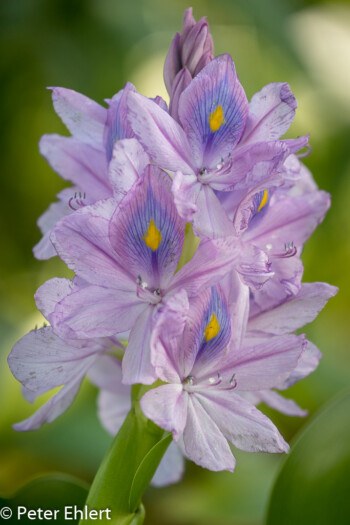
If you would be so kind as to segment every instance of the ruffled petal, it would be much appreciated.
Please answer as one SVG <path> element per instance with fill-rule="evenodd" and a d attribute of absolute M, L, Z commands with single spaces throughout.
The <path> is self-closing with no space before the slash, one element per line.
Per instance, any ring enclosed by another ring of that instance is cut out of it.
<path fill-rule="evenodd" d="M 296 367 L 287 379 L 279 383 L 276 387 L 281 390 L 287 389 L 294 385 L 298 381 L 306 377 L 317 368 L 322 355 L 318 348 L 314 344 L 309 341 L 306 341 L 306 345 L 304 350 L 300 358 Z"/>
<path fill-rule="evenodd" d="M 172 189 L 175 204 L 179 214 L 182 218 L 189 222 L 193 222 L 193 218 L 198 209 L 197 202 L 198 196 L 201 189 L 201 184 L 199 184 L 195 175 L 183 175 L 182 172 L 178 171 L 173 178 Z"/>
<path fill-rule="evenodd" d="M 264 140 L 276 140 L 285 134 L 294 119 L 297 102 L 287 83 L 276 83 L 269 83 L 260 91 L 253 96 L 249 104 L 249 112 L 244 133 L 240 142 L 247 143 L 258 142 Z"/>
<path fill-rule="evenodd" d="M 56 112 L 60 117 L 65 125 L 75 138 L 89 144 L 102 147 L 104 125 L 107 117 L 107 110 L 94 101 L 81 94 L 69 89 L 57 87 L 52 88 L 52 98 L 54 107 Z"/>

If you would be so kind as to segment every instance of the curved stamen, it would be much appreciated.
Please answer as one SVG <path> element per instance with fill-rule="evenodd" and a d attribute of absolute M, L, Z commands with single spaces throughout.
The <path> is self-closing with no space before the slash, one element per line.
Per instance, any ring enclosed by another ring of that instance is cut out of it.
<path fill-rule="evenodd" d="M 280 258 L 286 258 L 293 257 L 297 252 L 297 247 L 295 246 L 293 241 L 287 243 L 285 243 L 284 247 L 285 251 L 283 253 L 279 253 L 269 254 L 272 255 L 273 257 Z"/>
<path fill-rule="evenodd" d="M 86 193 L 85 193 L 82 195 L 80 191 L 78 195 L 76 192 L 74 195 L 74 197 L 71 197 L 68 202 L 68 206 L 74 211 L 78 210 L 78 209 L 83 207 L 87 204 L 83 201 L 86 199 Z"/>
<path fill-rule="evenodd" d="M 304 153 L 300 153 L 295 156 L 300 159 L 300 158 L 304 158 L 310 155 L 312 148 L 310 144 L 308 144 L 305 146 L 306 150 Z"/>

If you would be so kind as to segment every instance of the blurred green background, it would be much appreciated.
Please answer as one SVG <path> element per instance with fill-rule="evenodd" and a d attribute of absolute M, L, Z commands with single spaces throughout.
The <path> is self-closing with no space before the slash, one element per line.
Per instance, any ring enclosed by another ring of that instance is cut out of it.
<path fill-rule="evenodd" d="M 7 369 L 6 358 L 13 344 L 23 335 L 43 320 L 37 312 L 33 298 L 35 290 L 49 277 L 69 275 L 58 258 L 45 262 L 35 261 L 31 248 L 41 237 L 35 221 L 65 185 L 38 154 L 38 140 L 43 133 L 68 134 L 53 110 L 47 86 L 64 86 L 81 92 L 101 103 L 131 81 L 142 94 L 167 96 L 162 79 L 163 62 L 174 33 L 181 29 L 183 12 L 190 5 L 182 0 L 167 3 L 160 0 L 1 0 L 0 5 L 1 43 L 1 98 L 2 120 L 0 146 L 1 172 L 1 221 L 0 388 L 0 495 L 10 495 L 32 477 L 42 473 L 63 472 L 91 481 L 111 439 L 101 427 L 96 416 L 96 391 L 87 381 L 71 409 L 55 422 L 35 432 L 21 434 L 13 431 L 11 425 L 31 414 L 35 410 L 22 399 L 19 385 Z M 305 332 L 324 354 L 318 371 L 286 393 L 312 414 L 348 385 L 350 377 L 349 324 L 350 265 L 350 2 L 299 0 L 197 0 L 192 2 L 195 19 L 207 16 L 214 39 L 216 55 L 228 51 L 234 58 L 240 78 L 249 98 L 264 85 L 273 81 L 288 81 L 300 106 L 289 134 L 295 136 L 310 133 L 312 155 L 305 159 L 319 186 L 332 194 L 333 204 L 324 222 L 308 242 L 304 251 L 305 281 L 326 281 L 339 286 L 340 292 Z M 237 453 L 236 473 L 211 473 L 189 463 L 183 483 L 169 488 L 148 490 L 145 499 L 147 513 L 146 524 L 191 525 L 257 525 L 263 522 L 272 485 L 286 457 Z M 289 418 L 265 409 L 289 442 L 308 423 L 308 419 Z"/>

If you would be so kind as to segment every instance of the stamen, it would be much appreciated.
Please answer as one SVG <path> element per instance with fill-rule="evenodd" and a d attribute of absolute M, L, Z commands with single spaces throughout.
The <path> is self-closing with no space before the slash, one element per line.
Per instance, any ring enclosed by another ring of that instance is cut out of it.
<path fill-rule="evenodd" d="M 282 253 L 280 253 L 272 254 L 272 255 L 277 258 L 286 258 L 293 257 L 297 252 L 297 247 L 295 246 L 293 241 L 289 242 L 284 244 L 284 250 L 286 250 Z"/>
<path fill-rule="evenodd" d="M 78 209 L 83 207 L 86 205 L 84 201 L 86 198 L 86 193 L 82 194 L 83 193 L 79 192 L 79 197 L 77 196 L 77 192 L 75 192 L 74 195 L 74 197 L 71 197 L 68 202 L 68 206 L 74 211 L 78 210 Z"/>
<path fill-rule="evenodd" d="M 304 153 L 300 153 L 295 156 L 300 159 L 300 158 L 304 158 L 310 155 L 312 148 L 310 144 L 308 144 L 305 146 L 306 150 Z"/>

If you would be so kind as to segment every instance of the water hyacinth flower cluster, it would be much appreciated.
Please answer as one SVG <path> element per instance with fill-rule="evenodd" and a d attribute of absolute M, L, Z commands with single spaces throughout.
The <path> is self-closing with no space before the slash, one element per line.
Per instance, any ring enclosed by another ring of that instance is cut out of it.
<path fill-rule="evenodd" d="M 15 345 L 9 357 L 10 370 L 22 384 L 24 397 L 29 401 L 57 387 L 62 388 L 32 416 L 14 426 L 18 430 L 33 430 L 57 418 L 71 405 L 86 375 L 99 389 L 98 412 L 104 427 L 116 435 L 132 405 L 130 395 L 132 384 L 146 384 L 140 405 L 143 414 L 174 437 L 152 481 L 156 485 L 164 485 L 181 479 L 185 457 L 208 470 L 235 470 L 235 460 L 229 444 L 249 452 L 287 452 L 289 447 L 274 424 L 256 407 L 262 402 L 285 414 L 304 417 L 306 411 L 280 393 L 315 370 L 322 354 L 304 335 L 294 335 L 295 331 L 314 319 L 337 289 L 325 283 L 303 283 L 302 251 L 304 244 L 322 220 L 330 204 L 330 195 L 317 188 L 312 176 L 301 160 L 309 141 L 308 135 L 292 139 L 282 138 L 295 118 L 297 102 L 287 83 L 274 82 L 263 88 L 248 101 L 231 56 L 225 54 L 215 57 L 212 38 L 206 19 L 195 21 L 189 8 L 185 14 L 182 31 L 174 37 L 164 64 L 164 78 L 170 99 L 169 107 L 160 96 L 153 99 L 142 96 L 130 82 L 106 102 L 107 108 L 70 89 L 51 88 L 54 107 L 72 136 L 46 135 L 40 140 L 40 152 L 62 178 L 72 183 L 38 220 L 43 236 L 33 251 L 38 260 L 58 255 L 76 275 L 72 280 L 55 277 L 39 287 L 34 300 L 50 325 L 30 332 Z"/>

